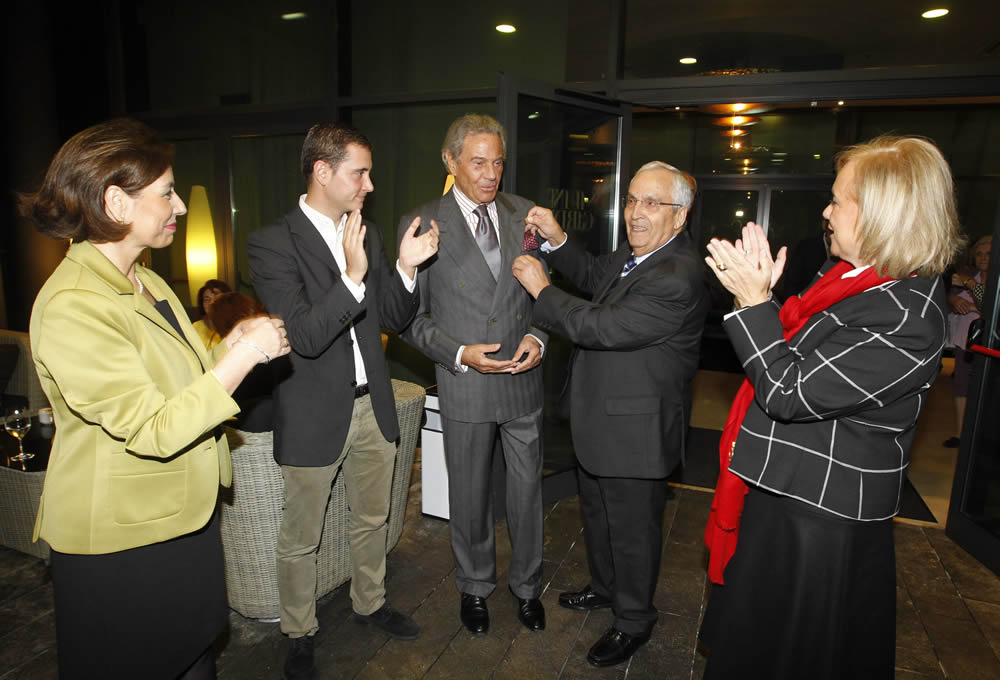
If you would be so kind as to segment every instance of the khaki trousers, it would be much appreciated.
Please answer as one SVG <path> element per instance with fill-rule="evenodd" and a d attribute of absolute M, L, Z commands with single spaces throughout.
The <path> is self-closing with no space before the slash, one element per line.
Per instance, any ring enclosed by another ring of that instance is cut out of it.
<path fill-rule="evenodd" d="M 321 467 L 281 466 L 284 480 L 284 508 L 277 548 L 277 564 L 281 625 L 281 631 L 292 637 L 315 634 L 319 627 L 316 612 L 317 553 L 321 538 L 328 501 L 338 472 L 343 468 L 349 509 L 348 534 L 352 565 L 351 598 L 355 612 L 366 616 L 379 609 L 385 602 L 384 580 L 386 559 L 387 520 L 397 444 L 385 440 L 376 421 L 370 399 L 367 395 L 355 400 L 350 428 L 341 454 L 332 465 Z"/>

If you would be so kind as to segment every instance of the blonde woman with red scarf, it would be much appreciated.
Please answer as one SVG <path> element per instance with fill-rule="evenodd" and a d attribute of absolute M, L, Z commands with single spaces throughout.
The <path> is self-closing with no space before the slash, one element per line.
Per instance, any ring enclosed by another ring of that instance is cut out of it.
<path fill-rule="evenodd" d="M 735 298 L 735 309 L 723 323 L 747 374 L 728 417 L 720 446 L 720 477 L 705 538 L 710 550 L 709 575 L 714 584 L 699 637 L 709 654 L 704 678 L 893 678 L 895 641 L 895 561 L 891 518 L 897 513 L 917 421 L 937 371 L 946 336 L 947 312 L 941 276 L 961 247 L 951 173 L 939 150 L 925 139 L 882 137 L 839 154 L 832 198 L 824 212 L 833 256 L 807 290 L 778 307 L 769 297 L 785 265 L 785 247 L 773 259 L 762 227 L 749 223 L 735 244 L 712 239 L 706 263 Z"/>

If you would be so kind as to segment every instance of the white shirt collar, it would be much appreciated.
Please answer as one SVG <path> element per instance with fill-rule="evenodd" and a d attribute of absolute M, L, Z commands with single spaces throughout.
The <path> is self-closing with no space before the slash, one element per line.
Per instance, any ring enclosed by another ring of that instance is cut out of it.
<path fill-rule="evenodd" d="M 331 230 L 335 233 L 341 232 L 346 225 L 347 213 L 344 213 L 338 223 L 334 223 L 332 219 L 307 204 L 306 200 L 307 194 L 302 194 L 299 199 L 299 207 L 310 221 L 321 233 L 325 230 Z"/>
<path fill-rule="evenodd" d="M 666 246 L 679 235 L 680 232 L 677 232 L 665 243 L 660 246 L 653 251 L 650 252 L 643 255 L 634 255 L 637 264 L 641 262 L 661 249 Z"/>

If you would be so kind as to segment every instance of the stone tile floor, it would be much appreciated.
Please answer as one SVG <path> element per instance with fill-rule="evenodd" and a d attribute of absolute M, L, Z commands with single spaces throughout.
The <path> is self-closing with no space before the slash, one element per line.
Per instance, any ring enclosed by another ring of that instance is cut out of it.
<path fill-rule="evenodd" d="M 709 508 L 710 494 L 680 487 L 666 508 L 664 557 L 656 600 L 661 616 L 652 638 L 626 666 L 597 670 L 586 664 L 586 651 L 612 621 L 608 609 L 582 615 L 557 606 L 558 593 L 587 583 L 588 577 L 577 500 L 574 496 L 546 507 L 544 563 L 547 631 L 530 634 L 518 624 L 512 598 L 502 584 L 489 599 L 492 625 L 488 636 L 472 637 L 460 625 L 447 522 L 420 515 L 419 475 L 414 475 L 404 533 L 389 559 L 388 595 L 394 607 L 411 614 L 423 630 L 416 642 L 394 642 L 373 629 L 353 623 L 347 586 L 324 597 L 319 610 L 321 629 L 317 637 L 318 678 L 405 679 L 487 678 L 502 679 L 700 678 L 706 661 L 695 645 L 697 627 L 707 596 L 705 553 L 700 540 Z M 1000 678 L 1000 581 L 937 529 L 896 523 L 898 577 L 897 678 Z M 0 680 L 57 678 L 52 592 L 49 571 L 41 560 L 0 548 Z M 225 680 L 279 679 L 287 643 L 275 624 L 250 621 L 232 612 L 229 629 L 218 642 L 218 673 Z M 498 524 L 498 580 L 503 584 L 509 549 L 505 524 Z"/>

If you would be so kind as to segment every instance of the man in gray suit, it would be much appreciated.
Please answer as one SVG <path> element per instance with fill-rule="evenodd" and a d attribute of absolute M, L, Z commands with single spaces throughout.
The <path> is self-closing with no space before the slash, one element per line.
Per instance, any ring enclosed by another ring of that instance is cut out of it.
<path fill-rule="evenodd" d="M 449 479 L 450 524 L 463 623 L 472 633 L 485 633 L 490 625 L 486 600 L 497 584 L 491 474 L 493 445 L 499 432 L 507 467 L 506 509 L 512 548 L 508 585 L 518 601 L 518 617 L 529 630 L 544 630 L 544 610 L 540 602 L 542 562 L 541 437 L 542 407 L 542 377 L 539 365 L 547 335 L 530 327 L 532 300 L 511 275 L 512 262 L 522 251 L 525 217 L 533 203 L 517 196 L 498 193 L 506 154 L 506 138 L 502 126 L 490 116 L 469 114 L 451 123 L 442 148 L 442 158 L 456 185 L 444 196 L 418 208 L 400 221 L 401 238 L 417 216 L 425 229 L 436 224 L 440 232 L 440 252 L 419 268 L 420 309 L 402 338 L 436 362 L 445 455 Z"/>
<path fill-rule="evenodd" d="M 683 226 L 693 199 L 693 178 L 665 163 L 655 161 L 640 167 L 629 187 L 624 212 L 628 241 L 611 254 L 595 257 L 562 230 L 549 210 L 533 207 L 527 219 L 529 228 L 548 241 L 542 247 L 546 259 L 589 297 L 585 300 L 551 285 L 539 260 L 529 256 L 518 257 L 512 271 L 535 300 L 534 321 L 566 336 L 577 345 L 570 368 L 570 401 L 572 440 L 579 465 L 580 496 L 591 583 L 578 591 L 561 593 L 560 606 L 579 611 L 612 607 L 615 622 L 591 648 L 587 661 L 598 667 L 625 662 L 649 637 L 658 615 L 653 602 L 662 548 L 661 528 L 667 489 L 666 478 L 682 459 L 690 407 L 691 381 L 697 369 L 700 340 L 708 305 L 704 266 Z"/>

